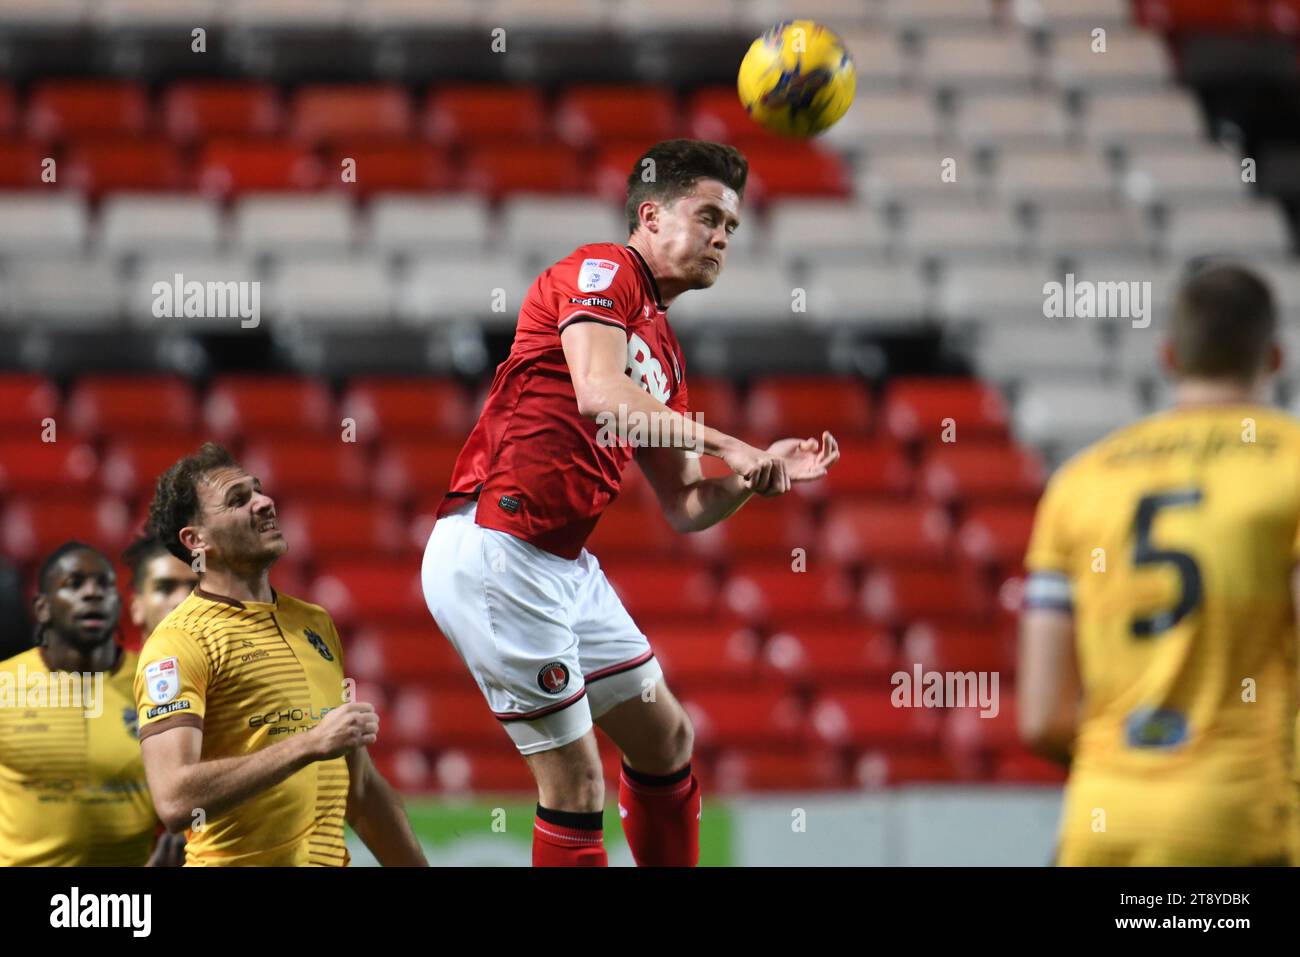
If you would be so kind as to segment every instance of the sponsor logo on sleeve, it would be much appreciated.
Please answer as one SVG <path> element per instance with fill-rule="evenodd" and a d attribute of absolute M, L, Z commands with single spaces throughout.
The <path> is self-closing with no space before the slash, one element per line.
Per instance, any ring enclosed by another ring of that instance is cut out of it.
<path fill-rule="evenodd" d="M 596 292 L 609 288 L 619 267 L 617 263 L 604 259 L 593 258 L 584 260 L 580 268 L 578 279 L 578 289 L 583 292 Z"/>
<path fill-rule="evenodd" d="M 146 691 L 151 701 L 159 705 L 167 703 L 176 697 L 180 690 L 180 671 L 177 657 L 170 657 L 146 665 L 145 672 Z"/>
<path fill-rule="evenodd" d="M 190 709 L 191 705 L 188 700 L 179 700 L 172 703 L 151 708 L 146 711 L 146 719 L 152 719 L 179 711 Z"/>
<path fill-rule="evenodd" d="M 585 306 L 595 306 L 612 310 L 615 304 L 612 299 L 603 297 L 592 296 L 587 298 L 575 297 L 570 297 L 569 303 Z"/>

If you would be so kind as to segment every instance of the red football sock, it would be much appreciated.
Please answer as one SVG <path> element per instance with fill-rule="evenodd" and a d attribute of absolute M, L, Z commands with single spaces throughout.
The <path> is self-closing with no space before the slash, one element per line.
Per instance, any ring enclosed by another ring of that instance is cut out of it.
<path fill-rule="evenodd" d="M 656 776 L 633 770 L 624 762 L 620 778 L 619 811 L 623 829 L 638 866 L 696 866 L 699 856 L 699 822 L 702 804 L 699 783 L 692 773 L 690 764 L 670 775 Z"/>
<path fill-rule="evenodd" d="M 539 803 L 536 813 L 533 836 L 533 867 L 572 867 L 576 866 L 603 867 L 609 865 L 603 842 L 603 813 L 599 811 L 587 813 L 559 811 L 543 807 Z"/>

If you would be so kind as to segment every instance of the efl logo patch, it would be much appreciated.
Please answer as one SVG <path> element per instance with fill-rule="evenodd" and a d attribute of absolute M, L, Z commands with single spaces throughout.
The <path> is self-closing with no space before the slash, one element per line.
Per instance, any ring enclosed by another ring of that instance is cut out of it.
<path fill-rule="evenodd" d="M 145 670 L 146 690 L 151 701 L 156 704 L 164 704 L 176 697 L 180 689 L 180 675 L 177 657 L 170 657 L 159 661 L 147 664 Z"/>
<path fill-rule="evenodd" d="M 303 630 L 309 642 L 321 655 L 326 661 L 334 661 L 333 657 L 328 647 L 320 635 L 319 635 L 309 628 Z"/>
<path fill-rule="evenodd" d="M 509 496 L 503 495 L 499 501 L 499 507 L 512 514 L 516 514 L 519 510 L 521 503 L 519 499 Z"/>
<path fill-rule="evenodd" d="M 586 306 L 596 306 L 612 310 L 615 304 L 613 300 L 609 298 L 594 296 L 584 298 L 576 297 L 570 297 L 570 303 Z"/>
<path fill-rule="evenodd" d="M 541 690 L 549 694 L 557 694 L 563 692 L 569 684 L 570 672 L 566 665 L 558 661 L 554 661 L 545 665 L 539 670 L 537 678 L 538 685 Z"/>
<path fill-rule="evenodd" d="M 594 292 L 606 289 L 611 285 L 614 277 L 619 268 L 617 263 L 604 259 L 585 259 L 582 264 L 578 278 L 578 289 L 583 292 Z"/>

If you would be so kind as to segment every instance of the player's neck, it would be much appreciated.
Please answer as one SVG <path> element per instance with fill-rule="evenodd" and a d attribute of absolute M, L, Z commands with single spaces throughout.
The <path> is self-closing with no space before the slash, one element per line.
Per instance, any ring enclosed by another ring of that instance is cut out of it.
<path fill-rule="evenodd" d="M 210 567 L 202 577 L 198 586 L 205 593 L 243 602 L 273 603 L 274 597 L 269 582 L 269 568 L 247 572 L 231 569 L 214 569 Z"/>
<path fill-rule="evenodd" d="M 119 661 L 123 649 L 111 637 L 94 645 L 84 646 L 64 638 L 53 632 L 47 632 L 46 644 L 40 648 L 41 658 L 50 670 L 81 673 L 110 672 Z"/>
<path fill-rule="evenodd" d="M 1196 408 L 1206 406 L 1257 404 L 1261 402 L 1260 394 L 1261 390 L 1255 386 L 1228 381 L 1199 379 L 1185 379 L 1177 383 L 1174 394 L 1174 404 L 1176 408 Z"/>
<path fill-rule="evenodd" d="M 687 290 L 686 286 L 679 281 L 664 275 L 662 264 L 659 258 L 645 241 L 639 236 L 629 237 L 626 244 L 638 252 L 646 264 L 657 285 L 660 298 L 664 308 L 670 306 L 675 298 Z"/>

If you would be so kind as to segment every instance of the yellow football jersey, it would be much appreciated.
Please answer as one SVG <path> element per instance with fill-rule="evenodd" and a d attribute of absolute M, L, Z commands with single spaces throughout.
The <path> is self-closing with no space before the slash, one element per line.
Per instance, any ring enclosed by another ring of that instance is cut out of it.
<path fill-rule="evenodd" d="M 143 866 L 148 860 L 159 825 L 148 790 L 138 742 L 136 712 L 132 686 L 138 656 L 123 648 L 114 671 L 85 677 L 50 669 L 38 647 L 0 663 L 0 865 L 81 866 Z"/>
<path fill-rule="evenodd" d="M 1291 782 L 1297 702 L 1296 625 L 1290 582 L 1300 551 L 1300 422 L 1268 406 L 1236 405 L 1169 410 L 1122 429 L 1078 454 L 1052 477 L 1038 510 L 1027 558 L 1026 606 L 1071 609 L 1084 698 L 1063 813 L 1061 863 L 1247 863 L 1284 858 L 1296 808 Z"/>
<path fill-rule="evenodd" d="M 308 731 L 344 699 L 341 643 L 332 620 L 322 608 L 279 593 L 271 603 L 237 601 L 197 589 L 161 622 L 142 648 L 134 683 L 141 739 L 180 725 L 202 729 L 202 760 L 242 756 L 284 740 L 285 735 Z M 343 836 L 349 776 L 345 757 L 308 765 L 281 783 L 219 816 L 197 815 L 187 835 L 186 865 L 344 866 L 350 861 Z"/>

